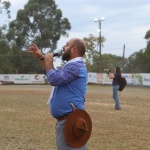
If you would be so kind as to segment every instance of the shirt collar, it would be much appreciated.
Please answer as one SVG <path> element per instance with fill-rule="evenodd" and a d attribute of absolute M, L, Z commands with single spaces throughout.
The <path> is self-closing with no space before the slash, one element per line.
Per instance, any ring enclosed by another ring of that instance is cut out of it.
<path fill-rule="evenodd" d="M 73 59 L 72 59 L 65 64 L 64 66 L 70 63 L 79 61 L 83 61 L 83 57 L 77 57 Z"/>

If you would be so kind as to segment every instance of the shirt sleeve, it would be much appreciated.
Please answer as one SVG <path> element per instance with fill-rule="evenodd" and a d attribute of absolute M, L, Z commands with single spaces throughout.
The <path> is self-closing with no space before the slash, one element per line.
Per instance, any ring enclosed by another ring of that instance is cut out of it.
<path fill-rule="evenodd" d="M 80 72 L 80 67 L 76 64 L 78 63 L 70 63 L 68 64 L 62 68 L 58 70 L 52 69 L 48 71 L 47 76 L 49 83 L 53 86 L 57 86 L 65 84 L 73 80 L 79 76 Z"/>

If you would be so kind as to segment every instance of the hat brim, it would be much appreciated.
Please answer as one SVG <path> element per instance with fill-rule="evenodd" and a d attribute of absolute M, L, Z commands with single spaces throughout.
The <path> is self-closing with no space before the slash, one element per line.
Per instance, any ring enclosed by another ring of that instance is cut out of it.
<path fill-rule="evenodd" d="M 86 144 L 88 140 L 90 137 L 92 129 L 92 122 L 90 117 L 88 113 L 84 110 L 77 109 L 73 111 L 72 111 L 67 118 L 66 121 L 64 129 L 64 132 L 65 138 L 68 144 L 69 145 L 74 148 L 79 148 Z M 74 122 L 78 117 L 79 117 L 85 120 L 87 125 L 88 130 L 83 137 L 79 139 L 75 138 L 73 134 L 72 133 L 72 129 Z"/>

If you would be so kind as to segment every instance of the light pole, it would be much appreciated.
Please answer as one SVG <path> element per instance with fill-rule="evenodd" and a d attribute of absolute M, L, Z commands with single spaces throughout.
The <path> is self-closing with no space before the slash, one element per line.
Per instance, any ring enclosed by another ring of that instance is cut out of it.
<path fill-rule="evenodd" d="M 99 24 L 99 42 L 98 40 L 99 44 L 99 48 L 100 58 L 100 67 L 99 65 L 100 69 L 100 73 L 102 70 L 101 64 L 102 62 L 101 49 L 101 22 L 105 20 L 105 18 L 103 17 L 100 19 L 95 18 L 94 21 L 94 22 L 98 22 Z"/>

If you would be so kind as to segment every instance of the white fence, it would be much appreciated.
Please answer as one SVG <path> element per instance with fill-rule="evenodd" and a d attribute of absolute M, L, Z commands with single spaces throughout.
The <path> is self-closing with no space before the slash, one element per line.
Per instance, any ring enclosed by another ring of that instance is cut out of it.
<path fill-rule="evenodd" d="M 44 84 L 45 82 L 45 75 L 43 74 L 0 74 L 0 80 L 1 84 Z"/>
<path fill-rule="evenodd" d="M 43 74 L 0 74 L 0 84 L 43 84 L 47 83 L 46 76 Z M 137 85 L 146 86 L 150 86 L 150 74 L 148 73 L 139 73 L 131 74 L 123 73 L 122 76 L 126 78 L 128 86 L 129 85 Z M 105 84 L 112 84 L 112 79 L 109 79 L 106 73 L 99 73 L 89 72 L 88 75 L 88 83 Z"/>
<path fill-rule="evenodd" d="M 137 85 L 146 86 L 150 86 L 150 74 L 148 73 L 139 73 L 131 74 L 123 73 L 122 76 L 126 78 L 128 86 L 129 85 Z M 89 72 L 88 75 L 88 83 L 104 84 L 112 84 L 112 79 L 109 79 L 107 75 L 108 74 L 101 73 L 97 73 Z"/>

